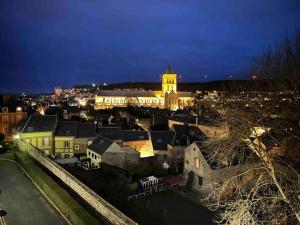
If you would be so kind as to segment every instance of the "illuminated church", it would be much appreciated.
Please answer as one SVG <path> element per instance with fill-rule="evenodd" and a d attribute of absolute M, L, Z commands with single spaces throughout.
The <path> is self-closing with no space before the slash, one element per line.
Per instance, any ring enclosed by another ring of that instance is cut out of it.
<path fill-rule="evenodd" d="M 180 108 L 181 109 L 188 106 L 193 106 L 194 96 L 192 92 L 181 92 L 177 91 L 177 75 L 169 66 L 166 72 L 162 76 L 162 91 L 151 91 L 131 89 L 127 90 L 99 90 L 95 97 L 95 109 L 103 109 L 115 107 L 125 107 L 129 105 L 149 107 L 153 107 L 164 108 L 169 109 L 174 111 Z"/>

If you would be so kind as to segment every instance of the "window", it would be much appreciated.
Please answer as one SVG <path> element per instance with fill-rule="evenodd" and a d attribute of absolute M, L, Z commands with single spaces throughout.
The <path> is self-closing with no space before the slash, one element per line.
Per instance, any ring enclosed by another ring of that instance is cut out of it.
<path fill-rule="evenodd" d="M 91 152 L 89 150 L 88 153 L 89 157 L 91 154 Z"/>
<path fill-rule="evenodd" d="M 78 150 L 79 149 L 79 145 L 75 145 L 75 149 Z"/>
<path fill-rule="evenodd" d="M 6 124 L 8 123 L 8 118 L 9 117 L 5 116 L 3 118 L 3 123 Z"/>
<path fill-rule="evenodd" d="M 203 178 L 200 176 L 198 176 L 198 185 L 201 186 L 203 185 Z"/>
<path fill-rule="evenodd" d="M 70 141 L 64 141 L 64 148 L 69 148 L 70 147 L 69 142 Z"/>
<path fill-rule="evenodd" d="M 47 137 L 43 138 L 43 146 L 49 146 L 49 139 L 50 138 Z"/>
<path fill-rule="evenodd" d="M 194 165 L 195 169 L 199 169 L 200 167 L 200 159 L 198 158 L 194 158 Z"/>

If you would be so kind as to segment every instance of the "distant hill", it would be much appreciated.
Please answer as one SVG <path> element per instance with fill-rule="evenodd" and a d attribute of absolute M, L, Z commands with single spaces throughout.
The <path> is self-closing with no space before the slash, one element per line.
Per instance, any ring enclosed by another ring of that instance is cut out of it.
<path fill-rule="evenodd" d="M 212 90 L 223 91 L 229 90 L 231 91 L 247 89 L 256 88 L 260 87 L 262 89 L 266 89 L 268 85 L 268 81 L 264 80 L 223 80 L 219 81 L 214 81 L 202 83 L 198 82 L 189 83 L 191 82 L 182 83 L 178 83 L 178 91 L 193 91 L 191 92 L 200 91 L 214 91 Z M 99 88 L 104 90 L 123 89 L 134 89 L 157 90 L 161 90 L 162 86 L 161 82 L 125 82 L 123 83 L 118 83 L 106 85 L 107 86 L 100 85 Z M 91 88 L 91 86 L 85 85 L 84 85 L 74 87 L 81 88 Z"/>

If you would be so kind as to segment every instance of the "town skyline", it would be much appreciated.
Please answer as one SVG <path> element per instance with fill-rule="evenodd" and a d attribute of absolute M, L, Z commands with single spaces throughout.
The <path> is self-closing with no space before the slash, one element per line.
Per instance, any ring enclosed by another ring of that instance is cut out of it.
<path fill-rule="evenodd" d="M 0 31 L 3 35 L 0 42 L 1 53 L 0 60 L 0 72 L 2 79 L 0 85 L 1 92 L 29 92 L 38 93 L 52 91 L 54 86 L 70 87 L 75 85 L 107 82 L 110 83 L 148 81 L 159 81 L 159 76 L 169 63 L 182 78 L 182 82 L 199 82 L 228 79 L 229 75 L 237 79 L 245 79 L 252 59 L 266 49 L 276 46 L 282 39 L 293 37 L 296 29 L 300 27 L 300 19 L 299 2 L 294 0 L 286 2 L 265 0 L 258 2 L 245 2 L 233 0 L 229 2 L 215 4 L 210 1 L 190 1 L 184 4 L 178 1 L 171 3 L 158 1 L 143 3 L 135 0 L 127 4 L 116 1 L 97 1 L 90 3 L 62 1 L 53 1 L 43 4 L 31 0 L 25 3 L 19 0 L 1 2 L 1 8 Z M 35 6 L 29 8 L 26 4 Z"/>

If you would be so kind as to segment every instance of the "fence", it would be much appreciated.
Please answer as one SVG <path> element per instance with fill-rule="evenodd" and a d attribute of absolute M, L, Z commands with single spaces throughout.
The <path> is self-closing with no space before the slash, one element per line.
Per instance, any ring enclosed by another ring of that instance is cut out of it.
<path fill-rule="evenodd" d="M 74 191 L 80 196 L 93 208 L 104 218 L 106 223 L 117 225 L 137 225 L 137 223 L 132 220 L 125 215 L 106 201 L 85 185 L 75 177 L 50 159 L 40 151 L 30 144 L 22 140 L 18 140 L 18 146 L 20 150 L 27 153 L 45 167 L 60 179 Z"/>

